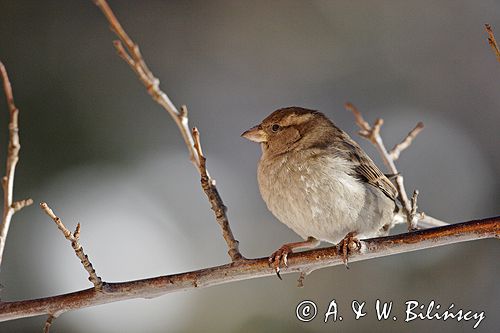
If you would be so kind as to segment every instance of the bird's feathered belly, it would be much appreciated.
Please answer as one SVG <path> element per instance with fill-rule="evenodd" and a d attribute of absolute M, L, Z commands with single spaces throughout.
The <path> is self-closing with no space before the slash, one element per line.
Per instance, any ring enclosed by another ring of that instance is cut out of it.
<path fill-rule="evenodd" d="M 307 159 L 305 163 L 298 163 L 294 157 L 289 155 L 284 155 L 269 163 L 263 159 L 259 164 L 259 185 L 262 196 L 271 212 L 283 223 L 287 225 L 303 238 L 311 236 L 321 240 L 333 243 L 337 243 L 348 233 L 353 231 L 358 233 L 359 239 L 378 235 L 383 226 L 392 222 L 394 206 L 394 202 L 386 196 L 377 188 L 353 177 L 349 165 L 339 158 L 331 155 L 325 155 Z"/>

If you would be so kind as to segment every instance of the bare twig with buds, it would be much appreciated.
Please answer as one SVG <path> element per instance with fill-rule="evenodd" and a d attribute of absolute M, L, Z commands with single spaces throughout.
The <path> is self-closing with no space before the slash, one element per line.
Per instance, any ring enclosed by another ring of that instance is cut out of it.
<path fill-rule="evenodd" d="M 405 189 L 403 177 L 396 167 L 395 162 L 399 157 L 401 152 L 410 146 L 412 142 L 424 127 L 423 123 L 419 122 L 414 129 L 409 132 L 406 137 L 389 152 L 386 147 L 380 135 L 380 129 L 384 122 L 382 118 L 377 118 L 372 126 L 364 119 L 361 113 L 353 104 L 349 102 L 345 104 L 345 108 L 354 114 L 356 123 L 361 130 L 357 133 L 371 142 L 375 146 L 383 160 L 385 165 L 389 168 L 390 172 L 395 176 L 397 191 L 398 189 L 398 196 L 404 211 L 408 225 L 408 230 L 414 230 L 418 227 L 427 226 L 440 226 L 448 224 L 444 222 L 431 217 L 427 218 L 426 214 L 417 212 L 417 201 L 418 191 L 416 190 L 410 202 Z"/>
<path fill-rule="evenodd" d="M 114 41 L 114 45 L 119 55 L 134 71 L 153 99 L 168 112 L 177 125 L 189 152 L 191 160 L 198 170 L 201 177 L 201 185 L 206 194 L 214 212 L 217 220 L 222 230 L 223 235 L 228 247 L 228 253 L 233 262 L 243 258 L 239 250 L 239 243 L 235 238 L 230 227 L 226 212 L 226 208 L 216 187 L 215 182 L 210 176 L 206 168 L 206 159 L 197 151 L 192 133 L 189 128 L 187 112 L 186 106 L 181 106 L 180 112 L 171 101 L 167 94 L 162 91 L 159 86 L 160 82 L 148 68 L 140 52 L 139 47 L 127 34 L 105 0 L 94 0 L 95 4 L 99 7 L 109 23 L 112 31 L 118 36 L 119 40 Z"/>
<path fill-rule="evenodd" d="M 194 141 L 194 147 L 199 158 L 199 164 L 198 166 L 201 177 L 201 185 L 211 204 L 211 209 L 215 212 L 216 219 L 220 226 L 225 240 L 229 248 L 229 255 L 234 261 L 244 259 L 238 250 L 238 241 L 234 239 L 229 224 L 226 213 L 227 208 L 223 203 L 215 186 L 216 184 L 215 180 L 209 177 L 206 167 L 206 159 L 202 151 L 200 140 L 200 135 L 198 130 L 195 126 L 192 130 L 192 134 Z M 183 109 L 188 110 L 184 107 Z"/>
<path fill-rule="evenodd" d="M 4 196 L 3 205 L 3 211 L 2 220 L 0 226 L 0 267 L 1 265 L 8 232 L 13 215 L 23 208 L 32 204 L 32 199 L 25 199 L 18 201 L 13 201 L 14 181 L 16 165 L 19 160 L 20 143 L 19 138 L 18 117 L 19 111 L 15 105 L 10 81 L 4 65 L 0 61 L 0 75 L 2 78 L 4 91 L 9 111 L 9 138 L 6 163 L 6 173 L 2 180 L 2 187 Z"/>
<path fill-rule="evenodd" d="M 84 252 L 83 248 L 79 242 L 80 232 L 80 223 L 77 224 L 75 232 L 73 233 L 69 230 L 65 226 L 62 221 L 44 201 L 40 205 L 41 209 L 55 222 L 58 228 L 63 234 L 68 241 L 70 241 L 76 255 L 80 260 L 83 266 L 89 275 L 89 280 L 93 283 L 95 290 L 101 290 L 103 285 L 101 278 L 97 275 L 88 257 Z"/>

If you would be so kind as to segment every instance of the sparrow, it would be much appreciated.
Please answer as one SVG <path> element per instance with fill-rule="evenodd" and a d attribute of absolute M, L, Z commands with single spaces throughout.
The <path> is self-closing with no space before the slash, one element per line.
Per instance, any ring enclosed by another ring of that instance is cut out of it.
<path fill-rule="evenodd" d="M 268 208 L 276 218 L 302 237 L 304 241 L 289 243 L 283 245 L 268 258 L 270 263 L 274 267 L 279 278 L 281 264 L 287 265 L 287 256 L 295 250 L 316 248 L 322 241 L 340 245 L 344 263 L 347 265 L 348 246 L 353 240 L 359 244 L 358 239 L 387 235 L 394 222 L 394 216 L 397 210 L 396 199 L 398 193 L 396 188 L 355 141 L 322 113 L 317 111 L 299 107 L 286 107 L 273 112 L 259 124 L 242 133 L 242 137 L 261 144 L 262 153 L 258 166 L 257 175 L 260 193 Z"/>

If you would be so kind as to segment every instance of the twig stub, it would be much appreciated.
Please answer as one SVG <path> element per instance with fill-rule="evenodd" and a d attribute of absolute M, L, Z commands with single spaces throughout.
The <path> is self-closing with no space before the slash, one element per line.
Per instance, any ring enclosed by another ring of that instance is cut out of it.
<path fill-rule="evenodd" d="M 50 331 L 51 326 L 53 323 L 53 322 L 57 317 L 55 315 L 51 314 L 49 314 L 47 319 L 46 320 L 44 327 L 44 333 L 49 333 Z"/>
<path fill-rule="evenodd" d="M 500 62 L 500 50 L 496 40 L 492 29 L 490 24 L 485 24 L 485 29 L 488 35 L 488 42 L 492 49 L 495 55 L 498 62 Z"/>

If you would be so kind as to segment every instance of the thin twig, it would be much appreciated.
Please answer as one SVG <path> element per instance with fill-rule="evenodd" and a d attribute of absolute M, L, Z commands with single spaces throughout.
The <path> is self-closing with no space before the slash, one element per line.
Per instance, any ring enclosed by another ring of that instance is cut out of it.
<path fill-rule="evenodd" d="M 383 123 L 383 119 L 377 118 L 372 128 L 369 123 L 365 121 L 360 111 L 351 103 L 346 103 L 345 108 L 354 114 L 356 122 L 360 128 L 359 135 L 367 139 L 375 146 L 382 158 L 385 164 L 389 169 L 391 174 L 395 175 L 396 185 L 398 192 L 398 196 L 404 211 L 408 225 L 408 229 L 411 230 L 417 229 L 417 225 L 418 219 L 411 217 L 412 205 L 407 195 L 404 185 L 404 181 L 403 177 L 397 169 L 394 162 L 393 153 L 399 157 L 399 153 L 410 145 L 413 140 L 423 127 L 423 123 L 419 123 L 405 138 L 400 144 L 396 145 L 390 153 L 388 152 L 380 135 L 380 130 Z M 439 221 L 439 225 L 446 224 L 445 223 L 436 219 L 430 219 L 425 222 L 430 223 L 434 220 Z M 424 219 L 426 215 L 422 214 L 418 214 L 419 218 Z"/>
<path fill-rule="evenodd" d="M 93 282 L 95 290 L 101 290 L 103 285 L 101 278 L 97 275 L 88 257 L 84 252 L 83 247 L 79 244 L 80 228 L 79 222 L 74 233 L 67 229 L 60 218 L 56 216 L 52 209 L 43 201 L 40 205 L 41 209 L 55 222 L 58 228 L 62 232 L 66 239 L 70 241 L 76 255 L 80 260 L 83 266 L 89 275 L 89 281 Z"/>
<path fill-rule="evenodd" d="M 189 152 L 191 160 L 198 170 L 202 181 L 201 185 L 206 194 L 222 230 L 223 235 L 228 247 L 228 253 L 233 262 L 243 258 L 239 250 L 238 242 L 234 237 L 227 218 L 226 209 L 215 185 L 215 181 L 210 177 L 205 165 L 205 158 L 199 154 L 195 147 L 195 141 L 189 128 L 187 110 L 185 106 L 182 107 L 180 112 L 171 101 L 167 94 L 162 91 L 159 86 L 160 82 L 148 68 L 140 52 L 139 47 L 127 34 L 105 0 L 93 0 L 100 9 L 108 21 L 112 31 L 120 38 L 114 44 L 119 56 L 132 68 L 153 99 L 168 112 L 177 125 Z"/>
<path fill-rule="evenodd" d="M 10 81 L 4 65 L 0 61 L 0 75 L 2 78 L 4 91 L 9 111 L 9 138 L 6 163 L 6 173 L 2 180 L 2 187 L 4 196 L 3 205 L 3 213 L 0 228 L 0 267 L 2 262 L 6 241 L 12 217 L 16 212 L 33 203 L 32 199 L 26 199 L 14 202 L 13 198 L 15 171 L 17 163 L 19 159 L 20 144 L 19 137 L 18 119 L 19 111 L 15 105 Z"/>
<path fill-rule="evenodd" d="M 228 254 L 234 261 L 244 259 L 238 249 L 239 247 L 239 242 L 233 236 L 226 213 L 227 208 L 223 203 L 218 192 L 215 187 L 215 180 L 210 178 L 207 172 L 206 165 L 206 159 L 202 151 L 199 132 L 195 126 L 192 130 L 192 134 L 194 139 L 194 146 L 200 161 L 199 166 L 199 172 L 201 176 L 201 185 L 211 204 L 211 209 L 215 212 L 216 219 L 220 226 L 225 240 L 229 248 Z"/>
<path fill-rule="evenodd" d="M 275 270 L 268 265 L 268 257 L 243 260 L 224 265 L 183 273 L 132 281 L 115 283 L 105 282 L 101 293 L 93 288 L 50 297 L 22 301 L 0 302 L 0 321 L 4 321 L 53 313 L 61 313 L 73 310 L 130 299 L 143 298 L 152 298 L 171 293 L 224 284 L 232 282 L 275 275 Z M 361 249 L 350 254 L 349 261 L 354 262 L 452 244 L 467 241 L 500 237 L 500 216 L 485 219 L 472 221 L 385 237 L 361 240 Z M 282 274 L 308 272 L 322 268 L 338 265 L 343 265 L 342 255 L 337 246 L 330 247 L 290 254 L 288 260 L 288 267 L 283 267 Z"/>
<path fill-rule="evenodd" d="M 491 24 L 485 24 L 485 29 L 488 35 L 488 42 L 496 56 L 497 61 L 500 62 L 500 50 L 495 38 L 493 31 L 490 25 Z"/>
<path fill-rule="evenodd" d="M 424 127 L 424 124 L 420 121 L 407 135 L 400 143 L 396 144 L 390 152 L 390 155 L 394 161 L 398 159 L 400 155 L 400 153 L 409 147 L 415 138 L 421 131 Z"/>

